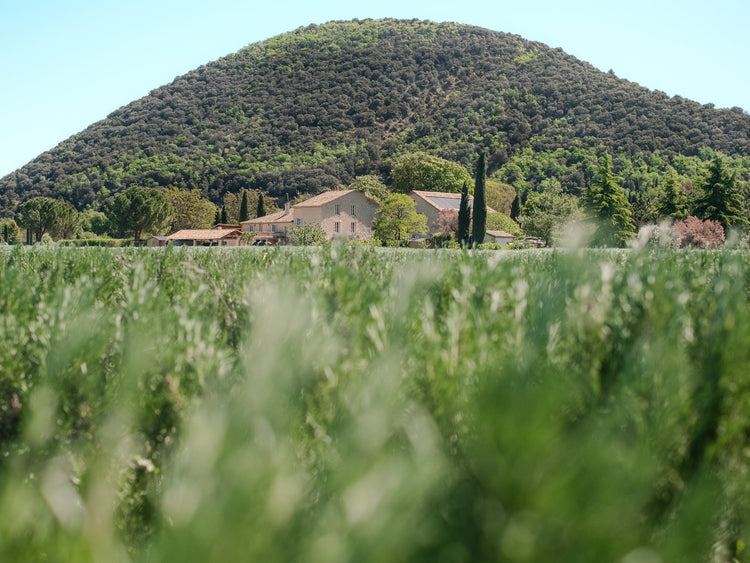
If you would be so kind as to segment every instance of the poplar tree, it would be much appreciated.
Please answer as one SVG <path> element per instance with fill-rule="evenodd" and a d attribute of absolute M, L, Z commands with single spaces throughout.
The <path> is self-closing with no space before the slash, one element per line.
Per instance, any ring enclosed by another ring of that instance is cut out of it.
<path fill-rule="evenodd" d="M 487 212 L 485 190 L 486 171 L 485 154 L 481 151 L 478 161 L 475 182 L 473 210 L 472 244 L 476 246 L 484 242 L 486 231 L 486 224 Z"/>
<path fill-rule="evenodd" d="M 471 217 L 471 210 L 469 206 L 469 184 L 466 180 L 463 185 L 458 216 L 457 241 L 463 246 L 469 244 Z"/>

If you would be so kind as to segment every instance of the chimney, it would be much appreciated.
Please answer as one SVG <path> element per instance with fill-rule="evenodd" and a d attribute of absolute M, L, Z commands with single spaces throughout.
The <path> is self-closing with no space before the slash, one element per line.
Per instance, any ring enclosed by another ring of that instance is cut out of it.
<path fill-rule="evenodd" d="M 290 209 L 290 202 L 286 200 L 284 209 L 285 213 L 288 213 Z"/>

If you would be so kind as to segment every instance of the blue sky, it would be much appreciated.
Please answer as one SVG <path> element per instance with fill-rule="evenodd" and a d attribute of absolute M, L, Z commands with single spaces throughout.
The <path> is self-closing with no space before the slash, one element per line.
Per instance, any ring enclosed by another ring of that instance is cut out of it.
<path fill-rule="evenodd" d="M 237 0 L 0 0 L 0 178 L 111 112 L 192 69 L 233 52 L 249 44 L 309 24 L 337 20 L 390 17 L 453 21 L 520 35 L 561 49 L 606 71 L 612 68 L 618 76 L 651 88 L 721 107 L 739 106 L 750 112 L 750 2 L 743 0 L 700 0 L 636 0 L 613 2 L 586 0 L 553 0 L 393 1 L 359 4 L 351 1 L 315 0 L 259 3 Z"/>

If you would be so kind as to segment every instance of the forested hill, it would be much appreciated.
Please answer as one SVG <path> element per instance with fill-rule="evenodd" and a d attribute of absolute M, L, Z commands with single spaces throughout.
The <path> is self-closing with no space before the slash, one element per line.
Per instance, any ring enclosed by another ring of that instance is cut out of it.
<path fill-rule="evenodd" d="M 517 36 L 464 25 L 418 21 L 370 20 L 312 25 L 247 47 L 237 53 L 198 68 L 117 111 L 0 180 L 0 215 L 10 214 L 18 202 L 39 195 L 62 196 L 80 209 L 101 204 L 110 194 L 132 185 L 200 188 L 208 198 L 218 202 L 225 192 L 247 187 L 265 190 L 275 197 L 286 192 L 315 192 L 351 182 L 355 176 L 376 173 L 388 179 L 392 157 L 419 149 L 471 167 L 479 149 L 487 150 L 490 175 L 523 149 L 535 151 L 599 147 L 628 157 L 660 150 L 661 156 L 692 155 L 707 147 L 735 156 L 750 155 L 750 117 L 739 108 L 718 109 L 650 90 L 597 69 L 561 51 Z"/>

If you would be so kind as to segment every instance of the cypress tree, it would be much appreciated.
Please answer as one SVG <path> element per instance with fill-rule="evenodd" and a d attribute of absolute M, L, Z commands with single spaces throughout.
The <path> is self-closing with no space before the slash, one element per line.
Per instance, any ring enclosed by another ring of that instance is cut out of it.
<path fill-rule="evenodd" d="M 510 218 L 517 222 L 520 215 L 521 207 L 520 201 L 520 197 L 518 191 L 516 191 L 516 194 L 511 206 L 510 214 Z"/>
<path fill-rule="evenodd" d="M 463 246 L 469 244 L 471 216 L 471 210 L 469 206 L 469 197 L 468 193 L 469 187 L 469 183 L 465 181 L 462 188 L 460 206 L 458 216 L 458 226 L 456 236 L 459 243 Z"/>
<path fill-rule="evenodd" d="M 487 212 L 485 190 L 486 168 L 484 152 L 481 152 L 477 166 L 474 195 L 473 210 L 472 244 L 475 246 L 484 242 L 486 231 L 486 224 Z"/>
<path fill-rule="evenodd" d="M 250 219 L 248 205 L 248 199 L 247 190 L 243 190 L 239 214 L 239 222 L 246 221 Z"/>
<path fill-rule="evenodd" d="M 222 223 L 222 209 L 224 208 L 217 208 L 216 210 L 214 222 L 215 224 L 219 224 Z"/>
<path fill-rule="evenodd" d="M 257 212 L 256 216 L 258 217 L 262 217 L 266 215 L 266 213 L 264 201 L 264 197 L 262 193 L 259 193 L 258 200 L 257 208 Z"/>
<path fill-rule="evenodd" d="M 228 223 L 226 207 L 224 206 L 222 206 L 221 211 L 221 223 L 224 224 Z"/>

